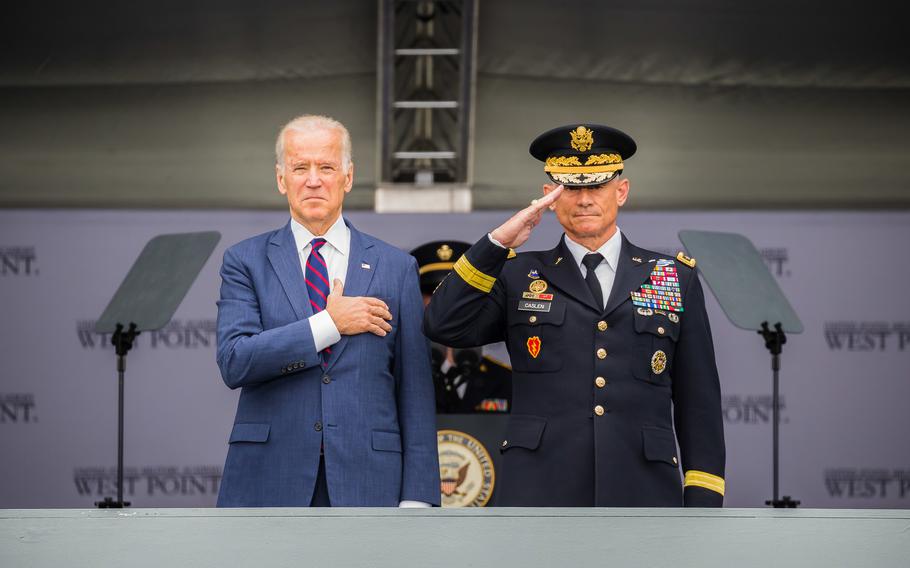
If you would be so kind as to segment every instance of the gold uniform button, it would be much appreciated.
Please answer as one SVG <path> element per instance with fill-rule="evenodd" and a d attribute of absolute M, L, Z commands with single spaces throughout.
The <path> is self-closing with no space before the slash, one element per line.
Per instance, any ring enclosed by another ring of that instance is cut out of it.
<path fill-rule="evenodd" d="M 599 321 L 597 325 L 598 330 L 600 331 L 604 331 L 608 329 L 608 325 L 607 322 L 603 321 Z"/>
<path fill-rule="evenodd" d="M 606 380 L 602 377 L 598 376 L 600 377 L 596 377 L 595 382 L 596 386 L 599 388 L 603 388 L 606 384 Z"/>
<path fill-rule="evenodd" d="M 607 355 L 607 351 L 603 348 L 599 348 L 596 352 L 596 356 L 600 359 L 605 359 Z"/>
<path fill-rule="evenodd" d="M 661 326 L 657 328 L 658 333 L 662 335 L 665 333 L 665 328 Z"/>
<path fill-rule="evenodd" d="M 597 416 L 601 416 L 604 415 L 605 411 L 603 407 L 604 406 L 598 405 L 594 407 L 594 411 Z"/>
<path fill-rule="evenodd" d="M 529 321 L 530 323 L 534 323 L 537 321 L 537 317 L 533 315 L 529 317 Z"/>

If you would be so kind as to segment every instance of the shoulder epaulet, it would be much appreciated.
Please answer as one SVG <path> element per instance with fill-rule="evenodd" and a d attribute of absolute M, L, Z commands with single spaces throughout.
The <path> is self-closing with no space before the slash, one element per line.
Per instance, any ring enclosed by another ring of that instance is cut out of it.
<path fill-rule="evenodd" d="M 677 260 L 691 268 L 695 268 L 696 264 L 696 259 L 689 257 L 681 251 L 679 251 L 676 257 Z"/>

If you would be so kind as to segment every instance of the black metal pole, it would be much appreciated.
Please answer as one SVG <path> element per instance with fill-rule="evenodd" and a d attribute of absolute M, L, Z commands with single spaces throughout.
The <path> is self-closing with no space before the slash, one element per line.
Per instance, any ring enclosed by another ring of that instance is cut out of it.
<path fill-rule="evenodd" d="M 98 508 L 122 508 L 130 506 L 129 502 L 123 502 L 123 465 L 124 443 L 124 381 L 126 355 L 133 346 L 133 341 L 141 332 L 137 331 L 137 325 L 131 322 L 128 330 L 124 331 L 123 325 L 118 323 L 110 342 L 115 346 L 117 358 L 118 384 L 118 446 L 117 469 L 117 500 L 115 501 L 110 497 L 104 497 L 103 501 L 94 503 Z"/>
<path fill-rule="evenodd" d="M 117 502 L 123 503 L 123 466 L 124 444 L 123 440 L 124 436 L 124 384 L 125 362 L 125 356 L 118 356 L 119 395 L 118 398 L 118 466 L 117 489 Z"/>
<path fill-rule="evenodd" d="M 772 355 L 773 391 L 772 399 L 773 429 L 773 500 L 775 503 L 779 501 L 779 432 L 780 416 L 779 393 L 779 381 L 780 355 L 776 353 Z"/>
<path fill-rule="evenodd" d="M 763 322 L 759 334 L 763 336 L 766 347 L 772 355 L 771 365 L 773 379 L 772 408 L 773 478 L 773 498 L 765 503 L 775 508 L 795 508 L 801 503 L 788 496 L 779 499 L 779 457 L 780 413 L 779 388 L 780 355 L 782 351 L 782 347 L 786 342 L 786 336 L 779 322 L 774 325 L 774 330 L 769 329 L 767 322 Z"/>

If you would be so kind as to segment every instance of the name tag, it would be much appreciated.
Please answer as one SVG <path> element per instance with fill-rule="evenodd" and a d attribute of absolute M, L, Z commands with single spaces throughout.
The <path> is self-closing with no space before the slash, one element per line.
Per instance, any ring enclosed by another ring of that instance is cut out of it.
<path fill-rule="evenodd" d="M 523 311 L 549 312 L 551 308 L 552 302 L 531 301 L 527 300 L 520 300 L 518 306 L 518 310 Z"/>

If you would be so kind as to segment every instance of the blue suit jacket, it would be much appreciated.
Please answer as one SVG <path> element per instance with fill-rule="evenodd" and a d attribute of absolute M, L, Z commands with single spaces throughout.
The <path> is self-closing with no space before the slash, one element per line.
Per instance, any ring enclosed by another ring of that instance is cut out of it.
<path fill-rule="evenodd" d="M 386 301 L 392 314 L 392 332 L 383 338 L 370 333 L 346 336 L 333 346 L 328 368 L 323 370 L 307 319 L 313 314 L 290 225 L 246 240 L 228 249 L 223 256 L 221 296 L 218 305 L 218 362 L 224 382 L 232 389 L 242 387 L 217 506 L 309 506 L 314 488 L 322 445 L 324 451 L 329 495 L 333 506 L 396 506 L 400 500 L 416 500 L 439 505 L 440 496 L 434 398 L 428 343 L 420 329 L 423 309 L 416 263 L 409 254 L 358 231 L 345 220 L 351 232 L 350 254 L 344 290 L 345 296 L 373 296 Z"/>

